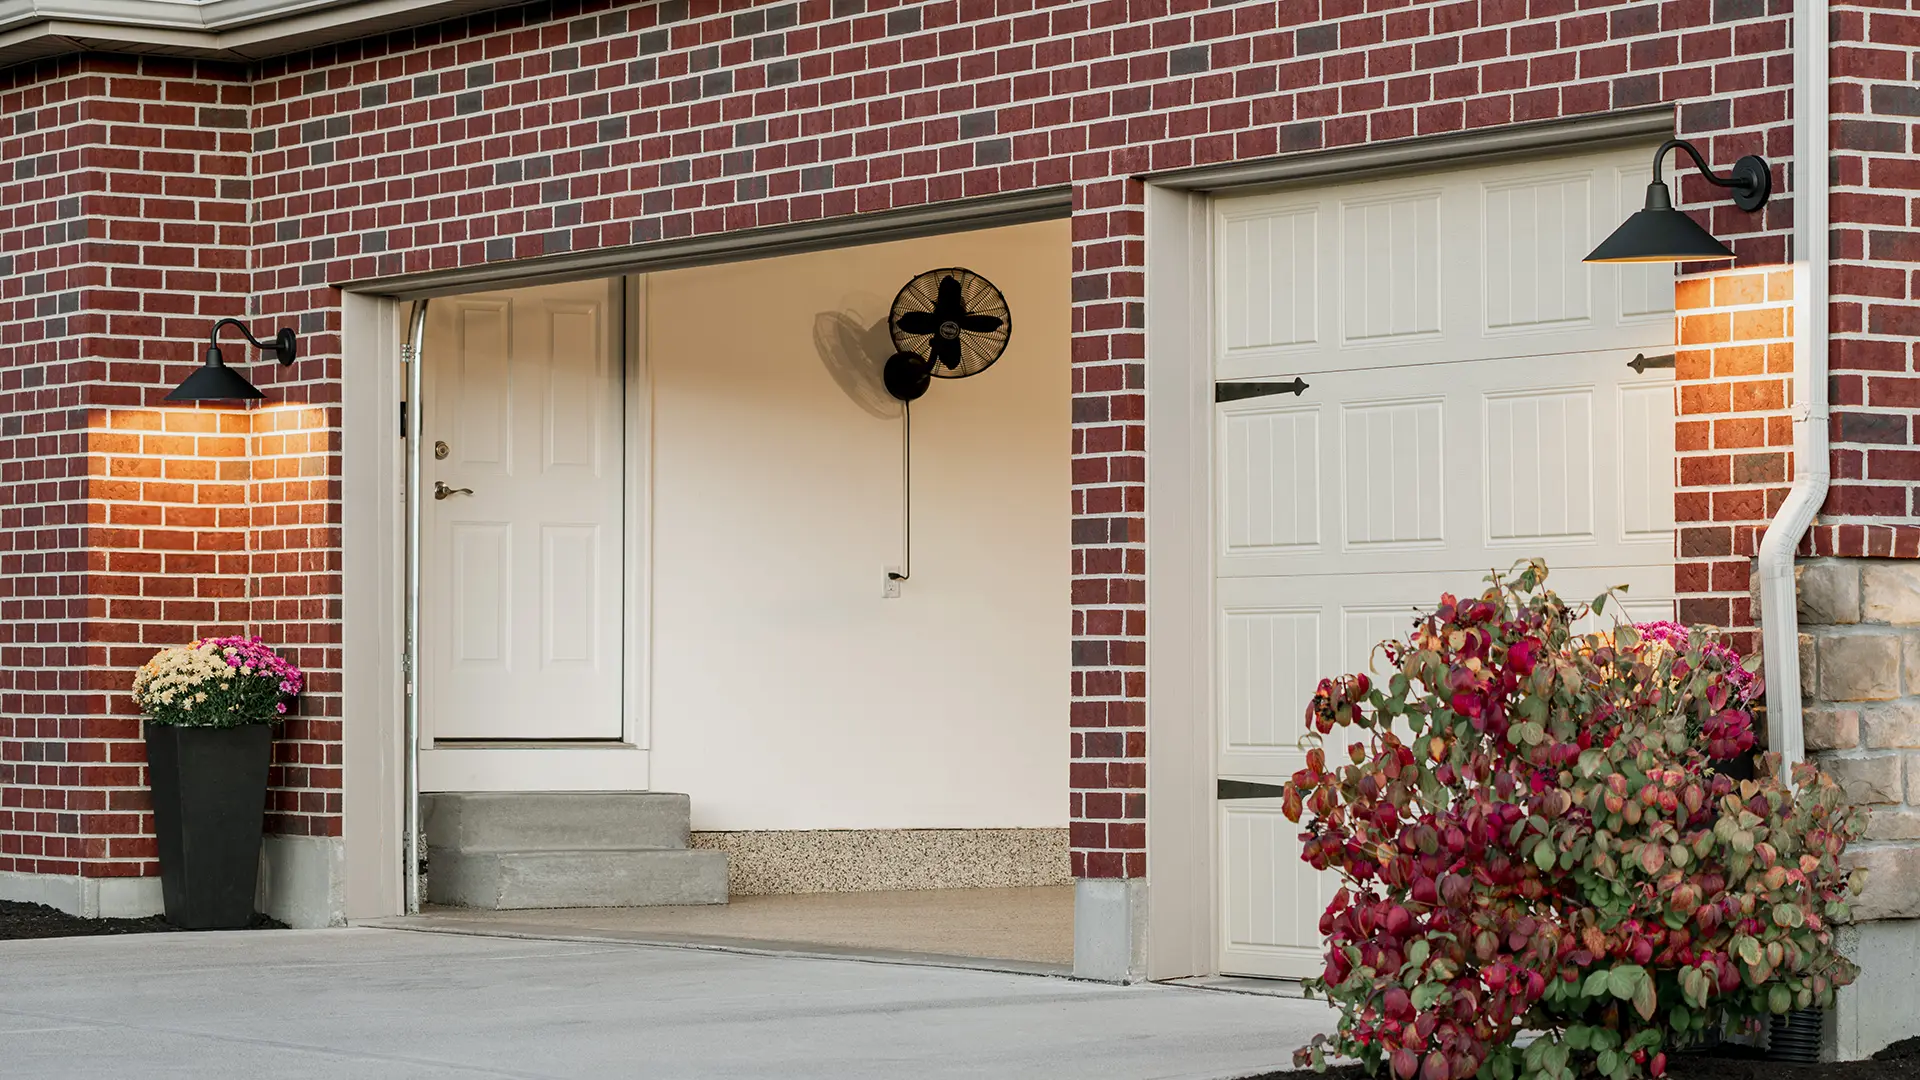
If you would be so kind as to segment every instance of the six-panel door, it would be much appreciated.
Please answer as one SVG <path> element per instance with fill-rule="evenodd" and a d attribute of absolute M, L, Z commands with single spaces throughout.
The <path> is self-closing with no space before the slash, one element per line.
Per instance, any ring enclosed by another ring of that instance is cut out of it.
<path fill-rule="evenodd" d="M 622 732 L 623 391 L 616 281 L 602 280 L 432 301 L 425 351 L 422 645 L 423 728 L 435 740 L 620 739 Z"/>

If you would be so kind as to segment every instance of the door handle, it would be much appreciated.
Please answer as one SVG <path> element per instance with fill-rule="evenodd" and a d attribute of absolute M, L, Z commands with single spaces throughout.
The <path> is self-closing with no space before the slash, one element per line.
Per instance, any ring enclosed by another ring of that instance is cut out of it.
<path fill-rule="evenodd" d="M 459 488 L 451 488 L 441 481 L 434 481 L 434 497 L 436 501 L 443 500 L 453 495 L 460 494 L 473 495 L 472 489 L 463 487 Z"/>

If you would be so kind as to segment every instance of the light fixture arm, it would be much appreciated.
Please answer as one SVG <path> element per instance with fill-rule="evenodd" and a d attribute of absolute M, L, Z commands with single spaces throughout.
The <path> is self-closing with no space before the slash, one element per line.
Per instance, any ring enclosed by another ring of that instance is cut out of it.
<path fill-rule="evenodd" d="M 1731 189 L 1734 203 L 1743 210 L 1753 212 L 1765 205 L 1771 193 L 1771 171 L 1764 159 L 1754 155 L 1742 156 L 1726 176 L 1715 174 L 1693 142 L 1673 138 L 1663 143 L 1655 152 L 1652 169 L 1652 183 L 1664 187 L 1662 165 L 1669 151 L 1676 149 L 1685 151 L 1704 178 L 1717 186 Z"/>
<path fill-rule="evenodd" d="M 291 328 L 281 328 L 272 340 L 263 341 L 255 337 L 243 322 L 235 318 L 227 317 L 216 321 L 209 334 L 208 357 L 210 364 L 218 354 L 218 334 L 223 327 L 231 326 L 239 330 L 250 344 L 273 357 L 283 366 L 291 366 L 297 358 L 297 341 Z"/>

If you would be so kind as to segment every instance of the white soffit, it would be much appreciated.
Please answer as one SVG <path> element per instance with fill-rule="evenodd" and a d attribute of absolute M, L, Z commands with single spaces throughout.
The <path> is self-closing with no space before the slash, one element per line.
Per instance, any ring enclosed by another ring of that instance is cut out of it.
<path fill-rule="evenodd" d="M 149 53 L 195 58 L 242 60 L 259 59 L 376 33 L 439 21 L 476 11 L 513 6 L 515 0 L 0 0 L 0 67 L 37 58 L 77 52 Z"/>

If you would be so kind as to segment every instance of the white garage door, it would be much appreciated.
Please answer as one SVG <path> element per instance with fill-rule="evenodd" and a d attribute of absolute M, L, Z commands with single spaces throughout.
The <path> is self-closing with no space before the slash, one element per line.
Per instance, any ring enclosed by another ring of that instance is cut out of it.
<path fill-rule="evenodd" d="M 1429 608 L 1440 593 L 1475 594 L 1488 570 L 1543 555 L 1563 596 L 1590 598 L 1609 585 L 1629 585 L 1629 612 L 1637 618 L 1672 617 L 1673 400 L 1671 368 L 1630 369 L 1634 355 L 1664 356 L 1673 350 L 1671 267 L 1585 267 L 1579 259 L 1643 200 L 1649 153 L 1636 150 L 1218 200 L 1214 218 L 1215 515 L 1215 716 L 1217 771 L 1221 780 L 1277 785 L 1303 764 L 1301 715 L 1319 677 L 1368 669 L 1374 643 L 1406 633 L 1415 608 Z M 1320 970 L 1318 919 L 1334 885 L 1299 862 L 1297 832 L 1274 798 L 1222 798 L 1218 818 L 1221 971 L 1297 977 Z M 1309 384 L 1299 396 L 1234 385 L 1298 379 Z M 1225 796 L 1271 790 L 1223 783 Z"/>

